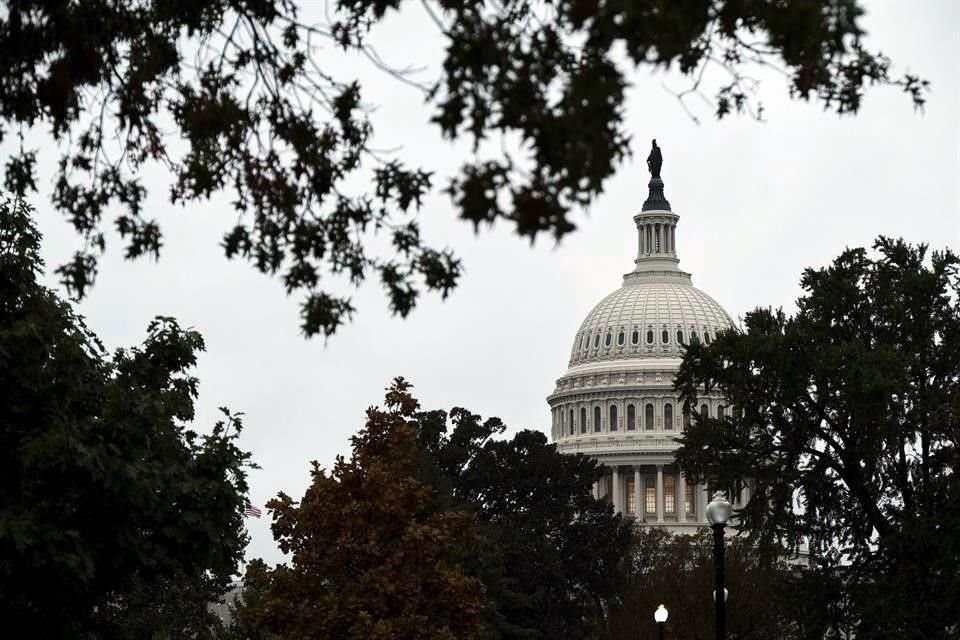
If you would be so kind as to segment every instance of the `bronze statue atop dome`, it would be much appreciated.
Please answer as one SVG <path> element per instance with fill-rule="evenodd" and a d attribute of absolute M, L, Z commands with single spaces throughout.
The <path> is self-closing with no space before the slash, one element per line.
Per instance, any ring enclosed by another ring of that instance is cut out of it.
<path fill-rule="evenodd" d="M 664 193 L 664 185 L 660 175 L 662 163 L 662 156 L 661 151 L 655 139 L 652 140 L 652 148 L 647 159 L 647 163 L 651 176 L 649 183 L 648 182 L 649 192 L 648 196 L 642 207 L 642 211 L 671 211 L 670 204 L 666 199 Z"/>
<path fill-rule="evenodd" d="M 661 151 L 657 144 L 655 138 L 652 141 L 652 148 L 647 160 L 648 170 L 650 171 L 652 178 L 660 178 L 660 174 L 662 163 L 662 156 Z"/>

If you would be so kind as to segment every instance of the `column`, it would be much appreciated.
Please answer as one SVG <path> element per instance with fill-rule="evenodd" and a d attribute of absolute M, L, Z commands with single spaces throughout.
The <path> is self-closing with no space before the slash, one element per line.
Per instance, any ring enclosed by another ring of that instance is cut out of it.
<path fill-rule="evenodd" d="M 639 499 L 641 512 L 637 515 L 641 518 L 641 521 L 645 521 L 646 513 L 645 509 L 646 505 L 645 498 L 646 494 L 645 489 L 646 489 L 645 484 L 646 481 L 642 465 L 637 466 L 639 481 Z"/>
<path fill-rule="evenodd" d="M 670 226 L 671 249 L 672 253 L 676 255 L 675 238 L 675 231 L 676 227 L 675 224 Z"/>
<path fill-rule="evenodd" d="M 621 498 L 622 488 L 620 484 L 619 471 L 617 466 L 612 466 L 612 501 L 615 513 L 622 513 L 621 502 Z"/>
<path fill-rule="evenodd" d="M 686 490 L 686 485 L 684 473 L 678 471 L 677 476 L 677 484 L 679 496 L 678 507 L 678 522 L 686 522 L 687 518 L 687 513 L 685 500 Z M 691 509 L 694 507 L 691 504 Z"/>
<path fill-rule="evenodd" d="M 642 520 L 643 513 L 641 509 L 643 503 L 642 498 L 641 468 L 638 464 L 634 468 L 634 481 L 635 493 L 634 497 L 635 501 L 634 508 L 634 513 L 635 517 Z"/>
<path fill-rule="evenodd" d="M 656 498 L 657 520 L 658 524 L 664 522 L 664 497 L 663 474 L 663 465 L 656 465 L 657 472 L 656 487 Z"/>

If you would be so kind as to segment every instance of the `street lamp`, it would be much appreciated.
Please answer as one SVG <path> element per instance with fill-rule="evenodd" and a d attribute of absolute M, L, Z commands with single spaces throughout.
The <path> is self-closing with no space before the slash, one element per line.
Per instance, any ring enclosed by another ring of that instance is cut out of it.
<path fill-rule="evenodd" d="M 668 611 L 663 604 L 660 604 L 653 615 L 658 625 L 659 635 L 659 640 L 664 640 L 664 625 L 668 618 Z"/>
<path fill-rule="evenodd" d="M 714 538 L 715 589 L 714 597 L 715 603 L 715 618 L 716 640 L 725 640 L 725 610 L 726 590 L 724 584 L 724 528 L 731 514 L 732 506 L 725 498 L 723 493 L 718 491 L 714 494 L 713 498 L 706 508 L 706 517 L 713 530 Z M 718 597 L 721 593 L 725 594 L 723 598 Z"/>

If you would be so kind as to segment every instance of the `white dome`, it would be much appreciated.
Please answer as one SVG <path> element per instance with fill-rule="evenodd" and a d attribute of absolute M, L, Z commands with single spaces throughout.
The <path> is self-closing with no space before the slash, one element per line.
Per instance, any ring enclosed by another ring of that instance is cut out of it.
<path fill-rule="evenodd" d="M 686 282 L 640 282 L 628 280 L 625 284 L 601 300 L 587 315 L 575 337 L 570 359 L 570 366 L 586 362 L 618 359 L 656 357 L 680 357 L 685 344 L 695 337 L 709 342 L 718 331 L 734 326 L 729 315 L 713 298 Z"/>
<path fill-rule="evenodd" d="M 594 497 L 610 499 L 614 509 L 639 523 L 665 528 L 676 533 L 691 533 L 706 523 L 704 510 L 709 498 L 706 485 L 689 483 L 673 458 L 681 436 L 692 423 L 693 415 L 722 418 L 730 405 L 716 387 L 698 394 L 696 407 L 687 407 L 673 386 L 686 345 L 695 340 L 711 343 L 718 332 L 734 326 L 729 315 L 714 299 L 693 286 L 690 274 L 679 270 L 676 229 L 679 218 L 665 197 L 659 171 L 663 159 L 655 142 L 648 163 L 651 173 L 648 196 L 640 212 L 632 215 L 637 231 L 637 252 L 632 272 L 624 274 L 623 285 L 602 299 L 586 316 L 575 337 L 569 364 L 547 400 L 551 410 L 551 435 L 560 452 L 590 456 L 606 468 L 594 488 Z"/>

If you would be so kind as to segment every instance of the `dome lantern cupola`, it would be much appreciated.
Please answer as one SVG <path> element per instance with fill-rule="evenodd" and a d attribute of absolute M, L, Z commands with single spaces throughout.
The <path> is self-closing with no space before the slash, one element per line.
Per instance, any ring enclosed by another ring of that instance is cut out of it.
<path fill-rule="evenodd" d="M 640 212 L 633 216 L 638 232 L 638 251 L 634 271 L 623 276 L 625 284 L 631 281 L 658 282 L 680 282 L 691 283 L 690 274 L 681 271 L 678 267 L 679 262 L 676 246 L 676 227 L 680 217 L 672 211 L 664 195 L 664 183 L 660 176 L 660 171 L 662 164 L 662 153 L 654 139 L 647 161 L 651 176 L 648 186 L 649 192 Z"/>

